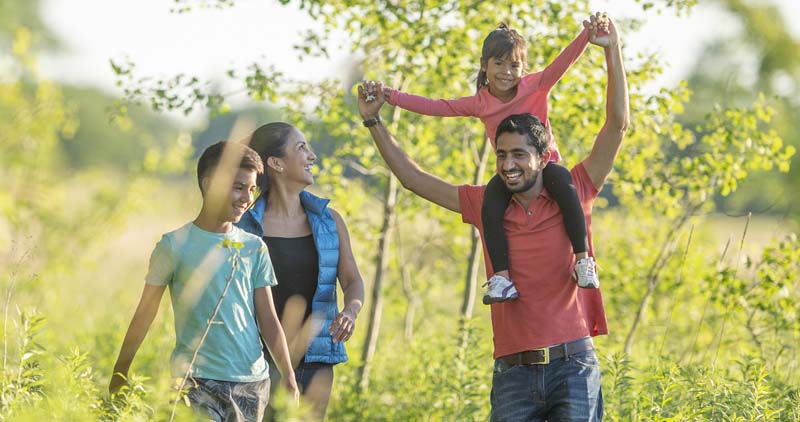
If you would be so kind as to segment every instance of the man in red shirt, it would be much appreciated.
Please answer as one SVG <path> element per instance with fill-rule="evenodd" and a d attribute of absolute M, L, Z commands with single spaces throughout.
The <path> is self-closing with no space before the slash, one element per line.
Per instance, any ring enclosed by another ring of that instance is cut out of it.
<path fill-rule="evenodd" d="M 541 171 L 547 163 L 547 143 L 544 125 L 531 114 L 511 115 L 499 124 L 496 136 L 497 172 L 514 195 L 504 217 L 504 226 L 509 242 L 510 271 L 519 292 L 519 300 L 494 304 L 491 308 L 495 361 L 491 399 L 491 420 L 496 421 L 528 421 L 601 420 L 603 415 L 599 363 L 590 337 L 608 333 L 599 289 L 579 289 L 571 279 L 573 260 L 570 243 L 563 226 L 559 207 L 547 194 L 542 185 Z M 591 249 L 590 219 L 592 204 L 612 168 L 629 122 L 628 92 L 618 35 L 613 23 L 598 16 L 584 22 L 590 33 L 590 43 L 604 48 L 608 74 L 606 120 L 596 139 L 590 155 L 570 171 L 586 217 Z M 384 100 L 382 84 L 369 81 L 359 88 L 359 111 L 382 156 L 403 186 L 430 201 L 461 214 L 463 221 L 477 227 L 483 237 L 481 207 L 485 186 L 453 185 L 420 169 L 402 150 L 380 121 L 379 112 Z M 485 254 L 487 273 L 491 274 L 490 262 Z"/>

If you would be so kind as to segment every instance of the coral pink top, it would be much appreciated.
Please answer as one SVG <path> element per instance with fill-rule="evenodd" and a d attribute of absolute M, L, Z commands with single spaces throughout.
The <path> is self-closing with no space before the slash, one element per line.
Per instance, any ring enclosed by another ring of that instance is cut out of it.
<path fill-rule="evenodd" d="M 483 123 L 493 147 L 496 147 L 495 136 L 499 123 L 508 116 L 513 114 L 530 113 L 536 116 L 545 124 L 551 145 L 551 161 L 559 161 L 561 157 L 554 142 L 547 113 L 548 107 L 547 98 L 552 88 L 581 55 L 588 44 L 589 38 L 588 30 L 584 29 L 544 70 L 526 75 L 519 82 L 516 96 L 511 100 L 504 103 L 492 95 L 486 86 L 480 89 L 478 93 L 472 96 L 455 99 L 442 99 L 436 100 L 403 92 L 393 89 L 388 89 L 389 94 L 387 101 L 391 104 L 416 113 L 432 116 L 465 116 L 478 117 Z"/>
<path fill-rule="evenodd" d="M 495 357 L 572 341 L 583 337 L 608 334 L 608 328 L 600 289 L 579 289 L 571 277 L 574 260 L 569 239 L 563 227 L 563 220 L 560 208 L 545 189 L 541 194 L 532 200 L 527 209 L 515 199 L 511 200 L 505 213 L 503 223 L 509 247 L 510 276 L 519 292 L 519 299 L 490 305 Z M 463 221 L 476 227 L 485 242 L 481 211 L 486 186 L 463 185 L 458 188 L 460 207 Z M 571 172 L 586 220 L 590 255 L 593 255 L 591 227 L 591 214 L 593 203 L 599 192 L 591 180 L 583 163 L 579 163 Z M 484 243 L 484 257 L 487 277 L 494 272 Z"/>

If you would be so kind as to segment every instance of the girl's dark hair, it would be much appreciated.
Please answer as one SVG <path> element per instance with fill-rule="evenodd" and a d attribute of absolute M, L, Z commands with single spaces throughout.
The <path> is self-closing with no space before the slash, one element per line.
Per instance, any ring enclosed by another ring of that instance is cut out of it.
<path fill-rule="evenodd" d="M 527 59 L 527 48 L 525 39 L 515 30 L 510 28 L 506 23 L 502 23 L 486 37 L 483 43 L 481 57 L 481 67 L 478 74 L 476 84 L 476 92 L 487 84 L 487 76 L 484 68 L 489 59 L 493 58 L 519 57 L 524 65 Z"/>
<path fill-rule="evenodd" d="M 296 128 L 290 124 L 283 122 L 273 122 L 261 126 L 253 132 L 250 139 L 249 146 L 258 153 L 265 166 L 265 170 L 258 180 L 258 184 L 262 191 L 266 191 L 269 186 L 268 174 L 266 170 L 268 157 L 284 157 L 289 135 Z"/>

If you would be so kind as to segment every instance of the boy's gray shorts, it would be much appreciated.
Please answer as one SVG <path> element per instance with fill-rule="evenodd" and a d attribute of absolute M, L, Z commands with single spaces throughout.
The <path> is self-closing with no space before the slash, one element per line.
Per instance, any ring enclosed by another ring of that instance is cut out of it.
<path fill-rule="evenodd" d="M 269 377 L 263 381 L 249 382 L 233 382 L 199 378 L 191 378 L 189 382 L 189 388 L 187 394 L 193 408 L 203 413 L 207 413 L 213 421 L 222 422 L 258 422 L 262 420 L 267 403 L 269 399 L 270 381 Z"/>

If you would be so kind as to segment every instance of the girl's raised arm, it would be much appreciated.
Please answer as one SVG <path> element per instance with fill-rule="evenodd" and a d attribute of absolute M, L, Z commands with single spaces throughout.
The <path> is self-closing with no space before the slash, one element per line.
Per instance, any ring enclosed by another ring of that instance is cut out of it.
<path fill-rule="evenodd" d="M 561 78 L 565 73 L 577 60 L 585 50 L 589 40 L 589 31 L 585 29 L 562 51 L 561 51 L 554 61 L 547 66 L 544 70 L 540 72 L 540 78 L 537 89 L 541 90 L 543 89 L 549 91 Z"/>

